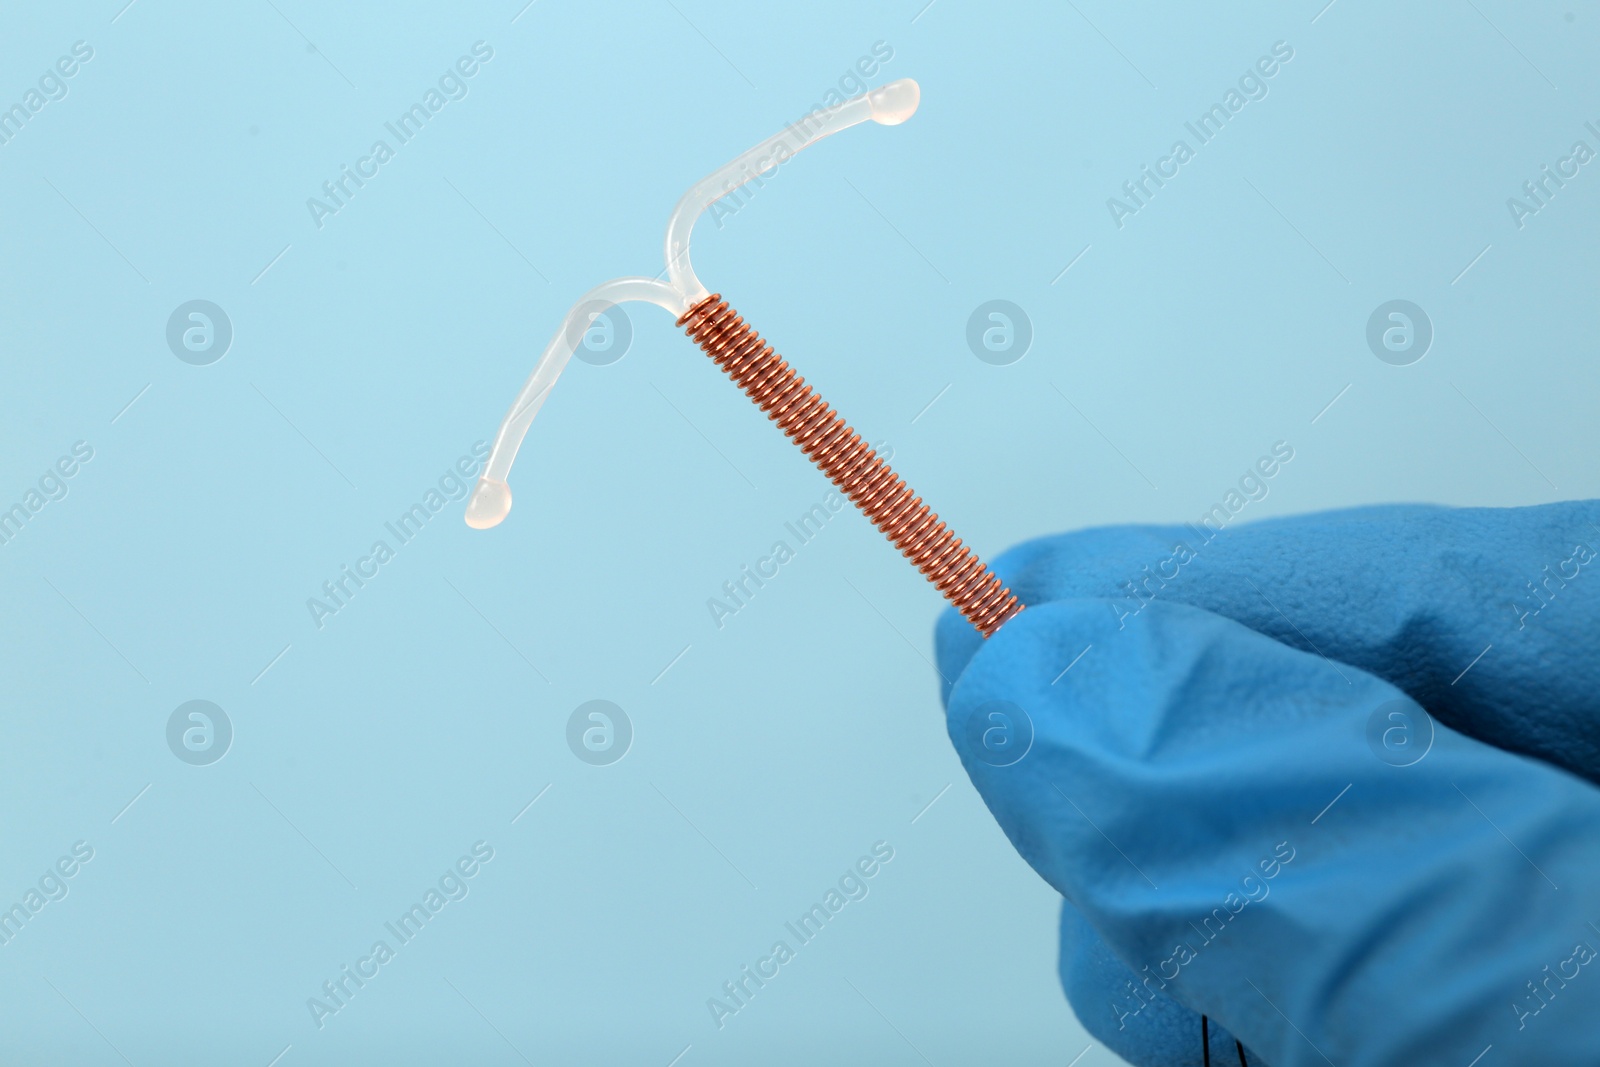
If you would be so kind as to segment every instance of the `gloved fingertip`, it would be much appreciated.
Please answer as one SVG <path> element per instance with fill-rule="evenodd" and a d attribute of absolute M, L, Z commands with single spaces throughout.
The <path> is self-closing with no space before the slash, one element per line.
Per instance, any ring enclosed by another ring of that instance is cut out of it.
<path fill-rule="evenodd" d="M 935 644 L 937 669 L 940 676 L 940 696 L 942 705 L 947 707 L 951 690 L 971 659 L 983 645 L 985 639 L 956 609 L 950 608 L 941 613 L 935 625 Z"/>
<path fill-rule="evenodd" d="M 954 607 L 942 611 L 935 628 L 936 667 L 941 677 L 941 700 L 947 707 L 951 690 L 971 659 L 985 643 L 984 636 Z M 1035 560 L 1048 556 L 1053 538 L 1038 538 L 1012 546 L 991 562 L 990 569 L 1014 592 L 1018 577 L 1027 575 Z"/>

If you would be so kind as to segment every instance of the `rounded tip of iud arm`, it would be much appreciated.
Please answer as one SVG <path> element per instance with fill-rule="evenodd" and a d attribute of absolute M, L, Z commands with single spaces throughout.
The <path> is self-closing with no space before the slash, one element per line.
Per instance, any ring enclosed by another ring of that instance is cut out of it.
<path fill-rule="evenodd" d="M 469 499 L 465 514 L 466 524 L 475 529 L 487 529 L 498 525 L 508 514 L 512 504 L 512 495 L 508 485 L 504 482 L 482 477 L 476 483 Z"/>
<path fill-rule="evenodd" d="M 898 125 L 908 120 L 917 110 L 920 100 L 920 87 L 914 79 L 904 78 L 887 84 L 869 92 L 868 96 L 871 107 L 871 116 L 874 122 L 883 125 Z"/>

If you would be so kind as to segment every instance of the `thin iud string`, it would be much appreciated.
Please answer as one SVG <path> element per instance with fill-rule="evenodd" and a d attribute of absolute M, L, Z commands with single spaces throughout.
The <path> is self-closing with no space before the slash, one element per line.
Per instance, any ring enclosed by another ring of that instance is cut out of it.
<path fill-rule="evenodd" d="M 1211 1067 L 1211 1058 L 1209 1046 L 1209 1021 L 1207 1015 L 1202 1014 L 1202 1027 L 1203 1061 L 1204 1067 Z M 1236 1049 L 1241 1067 L 1249 1067 L 1244 1049 L 1241 1043 L 1236 1037 L 1235 1041 Z"/>

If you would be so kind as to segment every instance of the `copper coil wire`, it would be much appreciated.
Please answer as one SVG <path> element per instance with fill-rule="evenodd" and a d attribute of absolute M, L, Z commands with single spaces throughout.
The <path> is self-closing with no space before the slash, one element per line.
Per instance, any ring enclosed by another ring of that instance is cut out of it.
<path fill-rule="evenodd" d="M 677 323 L 729 376 L 938 589 L 986 639 L 1024 608 L 1020 601 L 893 471 L 717 293 L 693 305 Z"/>

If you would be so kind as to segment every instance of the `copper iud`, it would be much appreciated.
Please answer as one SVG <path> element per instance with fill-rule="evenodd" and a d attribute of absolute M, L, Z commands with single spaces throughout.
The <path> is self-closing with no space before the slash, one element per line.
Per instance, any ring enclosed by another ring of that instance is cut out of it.
<path fill-rule="evenodd" d="M 819 139 L 869 119 L 881 125 L 899 125 L 914 114 L 921 96 L 916 82 L 904 78 L 830 108 L 815 110 L 697 183 L 680 200 L 669 221 L 666 240 L 667 281 L 631 276 L 602 284 L 580 299 L 544 352 L 501 425 L 486 466 L 468 502 L 465 521 L 476 529 L 489 528 L 503 521 L 511 506 L 508 472 L 532 419 L 587 330 L 608 308 L 625 301 L 647 301 L 668 309 L 689 336 L 941 592 L 985 638 L 1023 609 L 1020 601 L 858 435 L 718 294 L 708 293 L 695 276 L 689 261 L 689 238 L 694 222 L 713 202 L 771 171 Z"/>
<path fill-rule="evenodd" d="M 1022 608 L 1017 598 L 860 437 L 719 295 L 713 294 L 696 303 L 677 323 L 727 374 L 986 638 Z"/>

